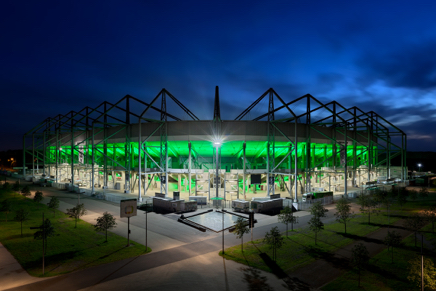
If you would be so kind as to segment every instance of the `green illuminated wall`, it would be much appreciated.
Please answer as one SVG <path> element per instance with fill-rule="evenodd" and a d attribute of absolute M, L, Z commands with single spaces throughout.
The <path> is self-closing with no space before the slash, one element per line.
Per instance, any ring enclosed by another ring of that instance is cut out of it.
<path fill-rule="evenodd" d="M 138 143 L 132 143 L 128 144 L 122 143 L 112 143 L 107 145 L 107 166 L 120 166 L 129 167 L 125 152 L 130 153 L 130 168 L 138 167 Z M 336 165 L 340 165 L 339 145 L 337 147 L 335 162 L 332 157 L 334 150 L 332 144 L 312 143 L 310 150 L 310 167 L 324 167 Z M 231 169 L 242 169 L 243 145 L 243 141 L 231 141 L 222 143 L 220 148 L 221 162 L 222 168 Z M 213 162 L 212 158 L 215 152 L 211 141 L 191 141 L 193 161 L 192 168 L 210 168 Z M 266 169 L 267 145 L 267 141 L 246 141 L 246 156 L 250 168 Z M 168 141 L 168 155 L 171 159 L 171 168 L 186 168 L 186 161 L 189 153 L 188 141 Z M 290 142 L 276 142 L 274 152 L 276 159 L 276 164 L 286 156 L 290 150 Z M 307 144 L 301 141 L 298 145 L 298 168 L 304 168 L 307 160 Z M 368 157 L 366 147 L 362 146 L 356 146 L 356 166 L 367 165 Z M 157 162 L 159 162 L 160 156 L 160 142 L 147 142 L 147 153 Z M 62 150 L 59 151 L 59 163 L 71 163 L 71 146 L 62 146 Z M 104 164 L 104 145 L 100 144 L 96 146 L 95 155 L 95 163 L 101 166 Z M 92 149 L 89 145 L 88 150 L 84 147 L 79 150 L 83 153 L 84 163 L 91 164 L 92 158 Z M 46 152 L 46 163 L 55 163 L 56 157 L 55 147 L 49 147 Z M 354 166 L 353 155 L 353 146 L 349 145 L 347 149 L 348 166 Z M 288 159 L 281 164 L 279 168 L 289 168 L 289 162 L 293 168 L 295 156 L 293 152 Z M 74 151 L 74 164 L 79 164 L 79 152 L 77 147 Z M 149 158 L 147 167 L 155 167 Z M 373 157 L 377 156 L 377 149 L 375 146 Z M 376 162 L 374 158 L 373 165 Z"/>

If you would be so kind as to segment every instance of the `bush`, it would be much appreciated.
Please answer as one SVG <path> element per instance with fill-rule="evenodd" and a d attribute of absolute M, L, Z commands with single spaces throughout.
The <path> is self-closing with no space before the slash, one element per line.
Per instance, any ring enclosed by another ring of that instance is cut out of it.
<path fill-rule="evenodd" d="M 26 197 L 31 195 L 31 193 L 29 188 L 30 187 L 26 185 L 26 187 L 25 185 L 21 191 L 22 195 Z"/>
<path fill-rule="evenodd" d="M 19 192 L 20 190 L 20 185 L 19 181 L 17 181 L 13 184 L 12 189 L 14 191 Z"/>
<path fill-rule="evenodd" d="M 43 193 L 39 191 L 38 190 L 35 194 L 34 198 L 33 199 L 34 202 L 38 203 L 42 201 L 43 199 Z"/>

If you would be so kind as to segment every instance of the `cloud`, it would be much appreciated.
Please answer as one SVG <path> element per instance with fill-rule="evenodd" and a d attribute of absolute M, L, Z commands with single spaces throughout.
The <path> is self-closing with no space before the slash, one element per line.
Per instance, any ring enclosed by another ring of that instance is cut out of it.
<path fill-rule="evenodd" d="M 436 46 L 436 41 L 429 41 L 425 42 L 417 43 L 397 47 L 393 51 L 382 48 L 364 53 L 357 61 L 357 65 L 363 69 L 363 77 L 374 81 L 379 80 L 383 80 L 389 86 L 403 88 L 426 89 L 431 89 L 436 88 L 436 56 L 435 52 Z"/>

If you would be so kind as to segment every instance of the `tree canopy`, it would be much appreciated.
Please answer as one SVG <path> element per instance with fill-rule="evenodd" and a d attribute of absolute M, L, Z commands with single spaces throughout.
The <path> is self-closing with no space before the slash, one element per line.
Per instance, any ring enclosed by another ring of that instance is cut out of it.
<path fill-rule="evenodd" d="M 108 241 L 107 238 L 107 234 L 108 230 L 113 228 L 117 226 L 116 220 L 113 215 L 106 211 L 106 212 L 103 213 L 103 215 L 97 218 L 97 222 L 94 226 L 95 230 L 98 231 L 105 231 L 106 235 L 106 242 Z"/>

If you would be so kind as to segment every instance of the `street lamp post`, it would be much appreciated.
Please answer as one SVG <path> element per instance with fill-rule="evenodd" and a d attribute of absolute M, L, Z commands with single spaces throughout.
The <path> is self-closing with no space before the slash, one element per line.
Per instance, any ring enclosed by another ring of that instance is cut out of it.
<path fill-rule="evenodd" d="M 420 163 L 418 165 L 419 171 L 420 173 L 420 171 L 422 164 Z"/>
<path fill-rule="evenodd" d="M 219 157 L 218 153 L 219 147 L 221 144 L 222 143 L 218 140 L 219 141 L 215 141 L 216 151 L 216 184 L 215 182 L 216 190 L 216 198 L 220 197 L 219 196 L 218 184 L 219 170 L 219 165 L 218 161 Z M 222 204 L 222 253 L 224 256 L 224 204 Z M 215 200 L 218 201 L 222 201 L 220 200 Z M 225 201 L 224 202 L 225 204 Z"/>

